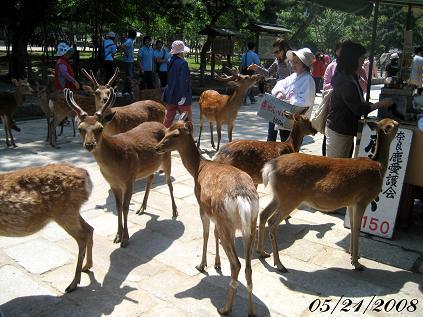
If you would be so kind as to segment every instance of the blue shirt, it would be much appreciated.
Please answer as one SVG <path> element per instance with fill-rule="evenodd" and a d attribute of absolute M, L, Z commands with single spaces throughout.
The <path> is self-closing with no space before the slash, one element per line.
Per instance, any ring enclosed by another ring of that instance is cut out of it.
<path fill-rule="evenodd" d="M 154 51 L 152 47 L 150 46 L 151 47 L 141 46 L 138 52 L 138 57 L 140 64 L 141 64 L 144 71 L 152 71 L 153 69 L 153 65 Z"/>
<path fill-rule="evenodd" d="M 247 67 L 253 64 L 260 64 L 260 60 L 258 56 L 254 51 L 250 50 L 247 51 L 247 52 L 242 55 L 241 62 L 241 67 Z"/>
<path fill-rule="evenodd" d="M 190 74 L 187 61 L 175 55 L 173 55 L 168 65 L 168 82 L 166 87 L 164 93 L 163 101 L 168 104 L 175 105 L 184 97 L 186 98 L 185 105 L 191 105 L 192 101 L 192 90 Z"/>
<path fill-rule="evenodd" d="M 168 71 L 167 64 L 169 63 L 167 63 L 170 59 L 171 55 L 169 50 L 167 48 L 163 48 L 160 50 L 154 50 L 154 56 L 155 60 L 157 58 L 163 59 L 166 61 L 162 63 L 161 62 L 159 69 L 159 71 L 163 72 L 167 72 Z"/>
<path fill-rule="evenodd" d="M 127 38 L 123 44 L 126 48 L 127 53 L 123 55 L 122 60 L 124 62 L 134 63 L 134 40 L 130 38 Z"/>
<path fill-rule="evenodd" d="M 107 61 L 113 61 L 113 57 L 117 50 L 117 47 L 115 43 L 111 39 L 107 39 L 103 42 L 104 56 L 104 60 Z"/>

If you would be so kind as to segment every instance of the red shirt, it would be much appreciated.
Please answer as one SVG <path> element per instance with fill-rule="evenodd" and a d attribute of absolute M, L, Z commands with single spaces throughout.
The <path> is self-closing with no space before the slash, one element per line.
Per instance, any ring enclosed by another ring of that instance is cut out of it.
<path fill-rule="evenodd" d="M 68 88 L 72 90 L 72 91 L 76 90 L 76 87 L 73 82 L 71 82 L 65 77 L 60 75 L 61 79 L 59 79 L 59 65 L 62 64 L 66 66 L 67 72 L 74 79 L 74 75 L 73 70 L 68 60 L 62 57 L 60 57 L 57 61 L 55 66 L 54 83 L 55 89 L 58 90 L 62 91 L 64 88 Z"/>
<path fill-rule="evenodd" d="M 317 60 L 317 59 L 313 62 L 312 67 L 312 77 L 323 78 L 325 71 L 325 66 L 322 60 Z"/>

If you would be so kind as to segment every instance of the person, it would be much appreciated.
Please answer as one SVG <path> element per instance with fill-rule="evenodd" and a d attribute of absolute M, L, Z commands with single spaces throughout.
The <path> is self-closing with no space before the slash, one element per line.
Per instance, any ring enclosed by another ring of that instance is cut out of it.
<path fill-rule="evenodd" d="M 370 61 L 369 57 L 366 57 L 365 62 L 364 60 L 363 66 L 365 73 L 366 79 L 368 79 L 369 72 L 370 68 Z M 377 77 L 377 69 L 376 64 L 376 60 L 375 58 L 373 62 L 372 73 L 371 78 L 373 78 Z"/>
<path fill-rule="evenodd" d="M 288 60 L 291 62 L 293 73 L 289 76 L 279 81 L 272 90 L 272 95 L 291 104 L 301 107 L 304 107 L 306 111 L 305 115 L 310 117 L 315 97 L 315 84 L 310 72 L 310 68 L 312 64 L 314 57 L 313 53 L 307 47 L 296 51 L 289 50 L 287 53 Z M 276 126 L 276 128 L 280 129 L 281 141 L 285 141 L 288 137 L 291 131 L 286 127 L 280 126 Z"/>
<path fill-rule="evenodd" d="M 362 45 L 349 40 L 342 43 L 335 74 L 331 82 L 333 89 L 328 112 L 325 133 L 327 139 L 326 144 L 326 155 L 329 157 L 337 157 L 344 158 L 351 157 L 353 141 L 358 129 L 358 123 L 362 115 L 366 116 L 370 112 L 379 108 L 392 106 L 393 102 L 390 98 L 384 99 L 374 104 L 369 102 L 365 102 L 363 92 L 358 81 L 358 73 L 361 69 L 363 64 L 366 51 Z"/>
<path fill-rule="evenodd" d="M 423 48 L 420 46 L 416 48 L 414 52 L 415 54 L 413 58 L 411 66 L 410 83 L 418 88 L 422 87 L 423 64 Z"/>
<path fill-rule="evenodd" d="M 387 65 L 385 69 L 386 70 L 385 77 L 392 77 L 397 76 L 400 69 L 399 60 L 399 54 L 397 53 L 392 53 L 390 56 L 390 61 Z"/>
<path fill-rule="evenodd" d="M 331 62 L 331 58 L 329 54 L 329 50 L 327 48 L 326 52 L 323 57 L 324 64 L 325 66 L 325 70 L 326 68 Z"/>
<path fill-rule="evenodd" d="M 151 45 L 151 37 L 147 35 L 143 37 L 143 45 L 139 48 L 138 55 L 138 61 L 140 69 L 140 76 L 141 80 L 140 87 L 142 89 L 155 89 L 155 79 L 153 71 L 153 67 L 154 51 Z"/>
<path fill-rule="evenodd" d="M 276 74 L 276 80 L 281 80 L 287 77 L 292 74 L 292 68 L 287 58 L 286 54 L 290 49 L 289 42 L 281 38 L 277 38 L 273 44 L 273 52 L 275 55 L 275 59 L 273 63 L 267 69 L 262 66 L 257 64 L 253 64 L 248 67 L 248 70 L 254 70 L 258 74 L 264 77 L 269 77 Z M 275 124 L 272 122 L 268 122 L 268 130 L 267 141 L 276 141 L 279 129 L 275 129 Z M 282 138 L 283 133 L 279 135 Z"/>
<path fill-rule="evenodd" d="M 163 42 L 161 40 L 157 40 L 156 43 L 156 48 L 154 52 L 154 56 L 156 65 L 156 71 L 160 80 L 160 83 L 161 87 L 165 87 L 167 83 L 167 63 L 170 58 L 170 51 L 167 47 L 163 46 Z"/>
<path fill-rule="evenodd" d="M 75 79 L 74 72 L 69 61 L 70 56 L 74 53 L 74 49 L 65 43 L 62 42 L 58 44 L 56 55 L 58 58 L 55 65 L 54 80 L 54 86 L 57 93 L 62 93 L 64 88 L 68 88 L 73 91 L 74 91 L 80 88 L 79 82 Z"/>
<path fill-rule="evenodd" d="M 325 72 L 325 66 L 324 62 L 323 57 L 320 52 L 319 52 L 315 54 L 315 58 L 312 64 L 312 76 L 315 82 L 315 87 L 316 93 L 320 91 L 321 83 L 323 79 Z"/>
<path fill-rule="evenodd" d="M 127 38 L 119 48 L 123 55 L 122 60 L 124 71 L 126 75 L 124 82 L 124 86 L 122 91 L 125 95 L 132 92 L 131 84 L 131 80 L 134 79 L 134 69 L 133 65 L 134 61 L 134 42 L 136 38 L 136 30 L 129 30 L 127 34 Z"/>
<path fill-rule="evenodd" d="M 116 35 L 114 32 L 109 32 L 107 37 L 103 42 L 103 47 L 102 45 L 104 59 L 103 62 L 104 74 L 106 83 L 113 75 L 114 61 L 114 56 L 117 50 L 117 47 L 115 43 Z"/>
<path fill-rule="evenodd" d="M 180 113 L 187 112 L 188 114 L 188 120 L 192 128 L 192 112 L 191 108 L 192 98 L 192 90 L 190 74 L 187 61 L 184 58 L 185 53 L 189 52 L 190 50 L 184 43 L 183 41 L 177 40 L 172 43 L 171 50 L 172 56 L 168 64 L 168 82 L 164 92 L 163 100 L 166 105 L 166 114 L 164 123 L 165 127 L 170 127 L 175 117 L 177 109 Z"/>
<path fill-rule="evenodd" d="M 250 41 L 247 45 L 247 51 L 242 55 L 241 60 L 241 65 L 240 69 L 242 75 L 250 75 L 254 74 L 254 70 L 248 70 L 248 67 L 253 64 L 260 64 L 260 60 L 256 52 L 255 53 L 256 46 L 255 48 L 255 43 L 251 42 Z M 250 103 L 252 104 L 257 102 L 254 96 L 253 89 L 250 88 L 247 93 L 247 95 L 250 99 Z M 246 103 L 246 100 L 243 102 Z"/>

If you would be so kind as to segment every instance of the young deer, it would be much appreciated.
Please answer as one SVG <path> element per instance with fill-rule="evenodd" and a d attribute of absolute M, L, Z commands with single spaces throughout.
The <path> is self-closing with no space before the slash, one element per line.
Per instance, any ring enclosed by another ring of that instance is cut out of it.
<path fill-rule="evenodd" d="M 14 129 L 20 132 L 20 129 L 16 127 L 15 123 L 13 122 L 13 118 L 16 108 L 24 103 L 26 96 L 32 94 L 33 90 L 29 84 L 26 79 L 20 80 L 12 79 L 12 83 L 16 86 L 16 90 L 14 93 L 10 92 L 0 92 L 0 116 L 3 123 L 4 128 L 5 132 L 6 145 L 8 146 L 18 147 L 15 143 L 13 135 L 11 130 Z M 10 141 L 8 140 L 10 135 Z"/>
<path fill-rule="evenodd" d="M 88 116 L 73 99 L 73 93 L 68 88 L 64 91 L 68 105 L 76 112 L 80 121 L 79 130 L 83 141 L 83 145 L 88 151 L 92 152 L 102 174 L 109 184 L 114 194 L 116 202 L 116 207 L 118 214 L 118 230 L 113 243 L 121 243 L 121 247 L 127 247 L 129 238 L 127 226 L 127 221 L 129 206 L 133 191 L 133 185 L 136 180 L 147 177 L 147 183 L 143 202 L 137 214 L 144 213 L 155 172 L 161 167 L 165 174 L 171 197 L 172 203 L 173 217 L 177 217 L 177 209 L 174 199 L 171 178 L 171 153 L 159 154 L 155 151 L 155 145 L 165 136 L 165 127 L 160 122 L 146 122 L 129 131 L 110 136 L 104 133 L 104 127 L 113 119 L 114 113 L 105 116 L 107 109 L 112 106 L 116 96 L 112 87 L 109 97 L 103 107 L 92 116 Z"/>
<path fill-rule="evenodd" d="M 255 140 L 240 140 L 228 143 L 219 150 L 213 160 L 222 163 L 229 164 L 238 168 L 250 175 L 255 185 L 263 183 L 261 171 L 265 163 L 281 155 L 296 152 L 298 152 L 305 135 L 314 135 L 317 131 L 312 127 L 309 119 L 303 115 L 291 114 L 287 112 L 284 115 L 294 121 L 293 127 L 288 139 L 284 142 L 259 141 Z"/>
<path fill-rule="evenodd" d="M 143 122 L 152 121 L 163 123 L 166 109 L 161 103 L 153 100 L 144 100 L 142 101 L 138 101 L 125 106 L 109 108 L 105 114 L 106 116 L 112 112 L 114 115 L 113 119 L 109 124 L 104 127 L 104 133 L 112 135 L 128 131 L 136 127 Z M 95 90 L 88 86 L 84 86 L 84 90 L 91 95 L 94 95 L 96 108 L 97 112 L 101 108 L 108 99 L 112 85 L 119 73 L 119 69 L 117 67 L 113 76 L 106 85 L 99 85 L 92 71 L 90 76 L 84 68 L 82 71 L 86 77 L 90 80 L 93 85 Z"/>
<path fill-rule="evenodd" d="M 236 118 L 238 112 L 243 102 L 248 89 L 256 83 L 261 77 L 260 75 L 240 75 L 234 72 L 231 76 L 224 78 L 217 76 L 217 79 L 224 82 L 234 82 L 236 86 L 231 95 L 227 95 L 221 94 L 214 90 L 205 90 L 200 96 L 199 104 L 200 108 L 200 129 L 196 147 L 200 148 L 200 140 L 203 126 L 203 122 L 205 118 L 209 121 L 212 147 L 216 148 L 213 140 L 213 123 L 216 123 L 218 140 L 217 149 L 218 151 L 219 149 L 221 138 L 221 128 L 224 123 L 226 123 L 228 128 L 228 138 L 230 143 L 232 140 L 232 136 L 233 124 Z"/>
<path fill-rule="evenodd" d="M 75 275 L 70 285 L 66 288 L 66 292 L 70 292 L 76 289 L 80 281 L 81 271 L 87 272 L 92 266 L 93 228 L 81 217 L 80 212 L 81 205 L 88 200 L 92 189 L 92 183 L 86 170 L 66 164 L 51 164 L 46 166 L 25 168 L 12 172 L 0 174 L 0 236 L 19 237 L 30 235 L 39 231 L 50 221 L 54 221 L 76 240 L 79 249 Z M 81 266 L 87 252 L 86 265 Z"/>
<path fill-rule="evenodd" d="M 256 230 L 256 222 L 259 208 L 257 192 L 251 179 L 247 174 L 232 166 L 211 161 L 204 159 L 200 154 L 193 139 L 190 126 L 187 122 L 188 117 L 185 112 L 182 116 L 184 121 L 178 121 L 167 130 L 164 137 L 155 148 L 160 153 L 169 153 L 174 150 L 178 151 L 185 167 L 194 178 L 195 186 L 194 190 L 199 206 L 203 229 L 203 249 L 201 262 L 196 268 L 202 272 L 207 265 L 206 258 L 210 219 L 215 223 L 216 252 L 215 267 L 220 268 L 220 259 L 218 249 L 218 242 L 219 238 L 231 264 L 231 280 L 226 303 L 223 307 L 219 309 L 219 313 L 226 314 L 231 311 L 234 297 L 236 291 L 238 275 L 241 266 L 235 250 L 234 239 L 236 230 L 242 230 L 246 266 L 245 271 L 246 278 L 248 285 L 249 298 L 248 316 L 254 316 L 254 309 L 252 299 L 252 281 L 251 256 Z"/>
<path fill-rule="evenodd" d="M 262 257 L 270 256 L 263 249 L 265 223 L 268 221 L 274 259 L 274 263 L 280 271 L 287 272 L 286 268 L 282 264 L 279 258 L 276 234 L 278 224 L 283 220 L 297 207 L 303 202 L 319 210 L 330 211 L 347 206 L 351 222 L 350 252 L 354 268 L 361 271 L 364 267 L 358 262 L 358 246 L 361 221 L 367 205 L 376 198 L 381 189 L 389 157 L 389 147 L 398 130 L 398 123 L 390 119 L 383 119 L 377 123 L 368 122 L 370 127 L 377 130 L 378 137 L 377 152 L 373 159 L 365 158 L 337 158 L 323 157 L 298 153 L 283 155 L 265 164 L 263 171 L 263 180 L 264 184 L 270 183 L 274 194 L 273 200 L 269 204 L 260 214 L 259 235 L 257 250 Z"/>

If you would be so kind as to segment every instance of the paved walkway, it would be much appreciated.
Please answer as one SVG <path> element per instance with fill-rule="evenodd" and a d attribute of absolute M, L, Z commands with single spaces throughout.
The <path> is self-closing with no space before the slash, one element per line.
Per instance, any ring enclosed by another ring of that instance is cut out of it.
<path fill-rule="evenodd" d="M 176 202 L 180 215 L 175 221 L 171 216 L 171 201 L 163 175 L 156 175 L 146 214 L 141 216 L 135 214 L 142 200 L 145 184 L 144 180 L 137 182 L 130 207 L 129 224 L 130 242 L 125 250 L 112 242 L 116 231 L 117 221 L 113 196 L 107 184 L 101 175 L 92 155 L 82 148 L 79 136 L 73 137 L 70 127 L 59 140 L 60 149 L 51 149 L 44 141 L 46 129 L 44 120 L 18 122 L 23 132 L 15 133 L 18 149 L 4 148 L 3 130 L 0 148 L 0 171 L 10 171 L 22 167 L 58 162 L 67 162 L 87 168 L 95 185 L 90 200 L 83 206 L 82 215 L 94 228 L 93 270 L 90 274 L 83 273 L 80 286 L 74 293 L 64 294 L 64 290 L 73 278 L 76 261 L 77 247 L 75 241 L 53 222 L 39 233 L 25 238 L 0 238 L 0 308 L 6 316 L 88 316 L 220 316 L 215 309 L 224 303 L 230 275 L 229 263 L 222 249 L 222 273 L 214 269 L 214 238 L 209 239 L 207 274 L 199 273 L 194 266 L 200 263 L 202 246 L 202 227 L 193 190 L 193 180 L 182 165 L 177 153 L 173 153 L 172 172 Z M 258 316 L 305 316 L 323 314 L 328 308 L 336 316 L 345 316 L 343 309 L 362 315 L 368 305 L 366 316 L 397 316 L 402 309 L 402 315 L 423 316 L 423 275 L 411 271 L 419 271 L 423 249 L 423 235 L 421 230 L 412 228 L 407 232 L 396 232 L 394 240 L 386 240 L 364 235 L 360 239 L 361 262 L 368 268 L 363 272 L 353 271 L 346 250 L 349 240 L 349 229 L 343 228 L 343 214 L 325 214 L 303 207 L 295 212 L 290 219 L 279 226 L 280 255 L 289 273 L 280 274 L 274 270 L 272 258 L 260 261 L 254 254 L 253 263 L 254 299 Z M 256 115 L 257 105 L 242 106 L 235 125 L 233 139 L 266 139 L 267 123 Z M 247 312 L 246 285 L 242 268 L 240 275 L 240 283 L 231 316 L 245 316 Z M 322 135 L 312 137 L 307 137 L 302 152 L 320 154 Z M 264 208 L 271 198 L 270 190 L 259 185 L 260 207 Z M 212 156 L 207 125 L 202 140 L 205 156 Z M 237 238 L 237 246 L 243 267 L 242 240 Z M 194 123 L 198 123 L 198 105 L 194 104 Z M 227 143 L 226 126 L 223 135 L 223 143 Z M 270 251 L 270 243 L 266 235 L 266 249 Z M 374 303 L 381 303 L 380 313 Z"/>

